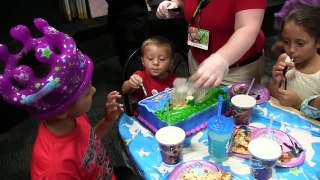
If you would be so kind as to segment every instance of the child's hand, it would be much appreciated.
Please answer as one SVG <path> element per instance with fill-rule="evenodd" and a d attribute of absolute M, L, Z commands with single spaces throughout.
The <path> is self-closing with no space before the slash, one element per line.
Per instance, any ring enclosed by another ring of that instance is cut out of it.
<path fill-rule="evenodd" d="M 119 117 L 120 114 L 124 111 L 123 104 L 121 104 L 117 103 L 117 99 L 121 98 L 121 96 L 118 91 L 113 91 L 109 93 L 107 98 L 107 102 L 105 106 L 105 120 L 111 122 L 112 122 L 116 121 Z"/>
<path fill-rule="evenodd" d="M 290 89 L 285 90 L 281 88 L 278 88 L 278 99 L 281 105 L 289 107 L 292 107 L 298 109 L 302 101 L 298 95 L 293 91 Z"/>
<path fill-rule="evenodd" d="M 138 75 L 135 74 L 131 76 L 129 80 L 129 85 L 130 87 L 135 89 L 139 89 L 139 88 L 142 83 L 142 78 Z"/>
<path fill-rule="evenodd" d="M 272 72 L 272 77 L 273 81 L 279 83 L 279 85 L 284 77 L 283 74 L 283 70 L 284 70 L 287 64 L 287 63 L 282 61 L 278 61 L 273 67 Z"/>

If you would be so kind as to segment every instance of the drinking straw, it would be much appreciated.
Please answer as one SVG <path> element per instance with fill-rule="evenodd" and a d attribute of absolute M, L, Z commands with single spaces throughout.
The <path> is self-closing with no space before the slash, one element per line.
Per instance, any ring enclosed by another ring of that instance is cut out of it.
<path fill-rule="evenodd" d="M 252 87 L 255 80 L 255 78 L 253 78 L 247 91 L 246 95 L 248 95 Z"/>
<path fill-rule="evenodd" d="M 142 82 L 141 85 L 144 95 L 147 96 L 147 93 L 143 84 Z"/>
<path fill-rule="evenodd" d="M 268 138 L 272 140 L 276 140 L 274 138 L 274 135 L 272 129 L 273 120 L 276 118 L 272 116 L 270 116 L 270 121 L 268 131 Z"/>
<path fill-rule="evenodd" d="M 223 98 L 222 95 L 219 95 L 218 108 L 218 114 L 217 112 L 218 119 L 220 119 L 222 108 L 222 102 Z"/>
<path fill-rule="evenodd" d="M 285 80 L 284 83 L 284 88 L 286 91 L 287 87 L 287 80 L 286 75 L 288 67 L 288 66 L 287 64 L 283 70 L 283 75 Z"/>
<path fill-rule="evenodd" d="M 143 84 L 143 80 L 142 79 L 139 75 L 134 75 L 140 79 L 141 83 L 140 85 L 142 89 L 145 96 L 147 96 L 147 93 Z"/>
<path fill-rule="evenodd" d="M 167 118 L 167 125 L 170 126 L 171 125 L 169 113 L 169 102 L 170 104 L 169 100 L 166 104 L 166 108 Z"/>

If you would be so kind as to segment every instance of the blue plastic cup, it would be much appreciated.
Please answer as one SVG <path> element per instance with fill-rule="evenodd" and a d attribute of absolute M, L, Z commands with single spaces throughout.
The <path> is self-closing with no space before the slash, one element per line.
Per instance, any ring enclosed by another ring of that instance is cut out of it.
<path fill-rule="evenodd" d="M 227 117 L 222 115 L 218 116 L 215 116 L 209 119 L 208 126 L 208 142 L 209 146 L 208 150 L 209 152 L 210 158 L 216 162 L 222 162 L 226 160 L 229 156 L 229 150 L 232 143 L 231 144 L 232 137 L 232 133 L 234 128 L 234 124 L 233 119 Z"/>

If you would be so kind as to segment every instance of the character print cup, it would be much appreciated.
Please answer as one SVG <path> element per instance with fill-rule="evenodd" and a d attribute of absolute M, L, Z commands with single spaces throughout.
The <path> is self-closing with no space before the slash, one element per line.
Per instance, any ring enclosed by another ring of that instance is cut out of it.
<path fill-rule="evenodd" d="M 160 129 L 156 132 L 155 137 L 159 145 L 160 149 L 161 156 L 164 163 L 170 165 L 174 165 L 180 162 L 182 158 L 182 155 L 183 145 L 186 135 L 184 130 L 178 127 L 174 126 L 167 126 Z"/>
<path fill-rule="evenodd" d="M 218 116 L 218 115 L 210 118 L 208 122 L 208 144 L 209 148 L 208 149 L 210 157 L 210 158 L 216 162 L 221 162 L 226 160 L 229 156 L 229 151 L 231 143 L 232 137 L 231 139 L 234 126 L 233 120 L 232 119 L 222 115 Z"/>
<path fill-rule="evenodd" d="M 282 151 L 280 145 L 275 141 L 264 137 L 260 137 L 250 141 L 248 148 L 250 155 L 250 168 L 251 174 L 254 179 L 261 180 L 267 180 L 271 178 L 275 178 L 275 172 L 274 168 L 277 161 L 281 155 Z"/>
<path fill-rule="evenodd" d="M 253 108 L 256 104 L 256 102 L 255 98 L 245 94 L 238 94 L 240 95 L 236 95 L 231 98 L 231 108 L 235 125 L 249 125 L 249 124 L 251 121 L 251 117 Z"/>

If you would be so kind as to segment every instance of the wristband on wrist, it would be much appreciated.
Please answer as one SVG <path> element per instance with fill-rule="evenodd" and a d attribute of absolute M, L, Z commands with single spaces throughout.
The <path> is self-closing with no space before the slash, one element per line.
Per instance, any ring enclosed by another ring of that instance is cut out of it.
<path fill-rule="evenodd" d="M 314 107 L 309 105 L 309 102 L 314 99 L 320 96 L 320 95 L 314 95 L 316 96 L 311 96 L 303 101 L 301 105 L 300 106 L 300 111 L 308 117 L 316 119 L 320 118 L 320 109 Z"/>

